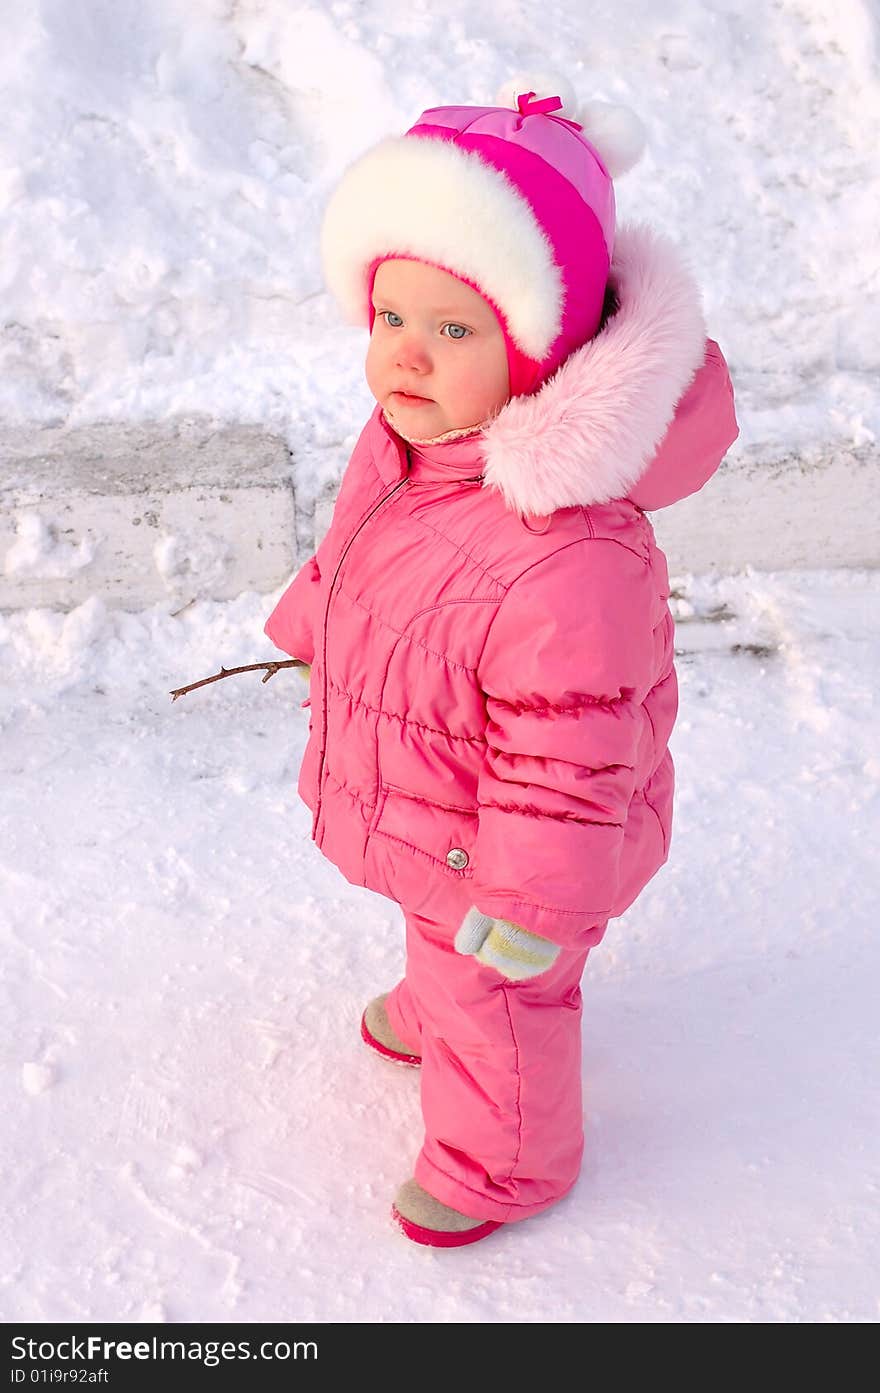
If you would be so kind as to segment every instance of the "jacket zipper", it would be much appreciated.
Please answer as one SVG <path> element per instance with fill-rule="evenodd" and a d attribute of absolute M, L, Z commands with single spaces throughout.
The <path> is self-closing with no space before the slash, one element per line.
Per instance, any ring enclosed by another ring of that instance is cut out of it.
<path fill-rule="evenodd" d="M 317 796 L 311 836 L 315 840 L 323 801 L 322 794 L 322 777 L 326 754 L 328 726 L 327 707 L 327 633 L 329 612 L 332 601 L 333 590 L 341 568 L 354 541 L 361 531 L 381 507 L 410 482 L 408 475 L 400 480 L 386 493 L 377 502 L 363 518 L 346 544 L 335 569 L 329 589 L 323 624 L 322 666 L 323 670 L 323 719 L 322 744 L 317 779 Z M 407 460 L 409 466 L 409 454 L 407 450 Z"/>

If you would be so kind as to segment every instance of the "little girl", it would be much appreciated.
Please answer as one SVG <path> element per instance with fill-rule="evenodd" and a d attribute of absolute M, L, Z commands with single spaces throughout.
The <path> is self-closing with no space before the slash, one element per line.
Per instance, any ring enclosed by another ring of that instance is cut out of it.
<path fill-rule="evenodd" d="M 613 181 L 640 158 L 645 132 L 629 110 L 593 101 L 579 111 L 557 81 L 513 79 L 490 107 L 431 108 L 404 136 L 387 138 L 348 168 L 327 207 L 321 239 L 326 279 L 350 318 L 371 329 L 365 375 L 377 402 L 344 473 L 329 532 L 270 614 L 265 632 L 279 648 L 311 665 L 309 735 L 297 788 L 313 815 L 312 838 L 348 880 L 398 902 L 406 924 L 406 975 L 363 1012 L 362 1038 L 383 1057 L 420 1067 L 425 1141 L 391 1211 L 407 1237 L 430 1246 L 457 1247 L 554 1205 L 576 1183 L 583 1152 L 580 983 L 587 955 L 668 858 L 674 770 L 667 744 L 678 708 L 667 568 L 646 513 L 695 492 L 711 476 L 738 433 L 726 360 L 705 330 L 698 288 L 671 242 L 642 224 L 616 231 Z"/>

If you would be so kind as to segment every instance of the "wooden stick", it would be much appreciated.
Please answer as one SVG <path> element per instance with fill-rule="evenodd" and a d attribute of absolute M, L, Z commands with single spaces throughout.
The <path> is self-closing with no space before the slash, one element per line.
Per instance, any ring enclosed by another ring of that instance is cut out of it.
<path fill-rule="evenodd" d="M 264 677 L 260 680 L 264 684 L 282 668 L 297 667 L 309 667 L 310 665 L 301 660 L 295 659 L 250 664 L 229 669 L 222 667 L 219 673 L 175 690 L 171 691 L 172 701 L 176 700 L 181 696 L 191 691 L 229 676 L 249 671 L 266 669 Z"/>

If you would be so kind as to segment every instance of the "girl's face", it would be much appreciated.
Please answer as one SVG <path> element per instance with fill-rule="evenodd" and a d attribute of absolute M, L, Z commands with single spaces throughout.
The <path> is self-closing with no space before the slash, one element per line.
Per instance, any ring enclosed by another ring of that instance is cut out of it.
<path fill-rule="evenodd" d="M 450 273 L 425 263 L 406 259 L 387 259 L 378 266 L 372 294 L 375 318 L 366 360 L 366 378 L 371 391 L 394 424 L 407 436 L 428 439 L 451 430 L 484 424 L 509 398 L 509 374 L 504 335 L 493 309 L 476 291 Z"/>

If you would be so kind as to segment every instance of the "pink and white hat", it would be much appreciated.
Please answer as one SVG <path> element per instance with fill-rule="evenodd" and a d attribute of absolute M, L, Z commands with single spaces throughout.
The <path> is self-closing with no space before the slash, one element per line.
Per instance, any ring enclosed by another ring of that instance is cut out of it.
<path fill-rule="evenodd" d="M 643 124 L 631 109 L 595 100 L 578 106 L 569 85 L 556 76 L 519 74 L 500 89 L 493 107 L 440 107 L 427 110 L 404 135 L 386 138 L 350 165 L 327 204 L 320 236 L 326 282 L 350 321 L 373 329 L 372 288 L 377 265 L 392 257 L 419 259 L 447 270 L 473 287 L 492 305 L 506 336 L 511 396 L 532 393 L 577 348 L 593 337 L 600 325 L 615 236 L 615 200 L 612 179 L 629 171 L 639 160 L 647 143 Z"/>

